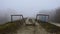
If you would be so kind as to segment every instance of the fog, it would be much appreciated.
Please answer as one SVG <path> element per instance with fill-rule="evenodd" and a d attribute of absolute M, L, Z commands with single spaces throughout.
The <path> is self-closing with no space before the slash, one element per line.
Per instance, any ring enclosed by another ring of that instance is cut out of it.
<path fill-rule="evenodd" d="M 11 16 L 9 15 L 19 14 L 23 14 L 24 17 L 35 17 L 37 15 L 35 14 L 42 13 L 43 13 L 51 15 L 50 17 L 53 17 L 55 13 L 55 11 L 54 10 L 59 7 L 60 7 L 60 0 L 0 0 L 0 24 L 10 21 Z"/>

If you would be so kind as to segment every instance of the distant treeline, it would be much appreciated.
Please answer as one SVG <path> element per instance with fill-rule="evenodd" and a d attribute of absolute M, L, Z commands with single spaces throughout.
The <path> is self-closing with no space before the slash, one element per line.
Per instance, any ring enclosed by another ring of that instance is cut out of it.
<path fill-rule="evenodd" d="M 60 8 L 56 8 L 58 9 L 50 10 L 43 10 L 38 12 L 41 14 L 48 14 L 49 16 L 49 21 L 53 22 L 60 23 Z"/>

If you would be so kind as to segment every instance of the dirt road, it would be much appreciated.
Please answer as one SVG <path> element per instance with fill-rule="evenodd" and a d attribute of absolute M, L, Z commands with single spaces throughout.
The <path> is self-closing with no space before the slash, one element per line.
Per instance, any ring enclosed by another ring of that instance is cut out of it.
<path fill-rule="evenodd" d="M 45 32 L 45 28 L 44 30 L 40 25 L 41 24 L 39 24 L 35 21 L 33 20 L 35 19 L 32 19 L 33 23 L 35 23 L 35 26 L 25 26 L 27 25 L 22 26 L 19 30 L 18 29 L 16 33 L 13 34 L 51 34 L 49 33 L 46 31 Z M 30 24 L 29 19 L 29 17 L 26 21 L 26 24 Z"/>

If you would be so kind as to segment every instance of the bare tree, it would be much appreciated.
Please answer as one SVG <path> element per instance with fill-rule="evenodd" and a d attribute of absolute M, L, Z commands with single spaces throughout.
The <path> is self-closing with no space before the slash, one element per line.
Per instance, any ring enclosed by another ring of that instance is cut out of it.
<path fill-rule="evenodd" d="M 56 8 L 55 20 L 56 22 L 60 23 L 60 8 L 58 8 L 57 10 Z"/>

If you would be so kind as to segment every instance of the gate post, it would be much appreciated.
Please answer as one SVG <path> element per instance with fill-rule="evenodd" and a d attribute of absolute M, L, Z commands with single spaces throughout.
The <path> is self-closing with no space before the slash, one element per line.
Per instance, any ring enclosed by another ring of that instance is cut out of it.
<path fill-rule="evenodd" d="M 39 16 L 48 16 L 48 21 L 46 22 L 49 22 L 49 15 L 43 14 L 37 14 L 36 16 L 36 20 L 39 20 L 37 19 L 38 17 Z M 39 17 L 39 18 L 40 18 L 41 17 Z M 45 19 L 46 19 L 46 18 L 45 17 Z"/>
<path fill-rule="evenodd" d="M 13 22 L 13 16 L 22 16 L 22 20 L 23 19 L 23 15 L 11 15 L 11 22 Z"/>

